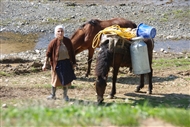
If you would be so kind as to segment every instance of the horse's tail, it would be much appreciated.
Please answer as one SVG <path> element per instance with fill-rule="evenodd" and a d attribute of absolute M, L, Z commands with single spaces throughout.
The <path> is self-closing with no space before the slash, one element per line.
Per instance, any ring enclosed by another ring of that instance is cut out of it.
<path fill-rule="evenodd" d="M 105 43 L 101 45 L 99 50 L 98 55 L 96 59 L 95 75 L 98 76 L 100 76 L 104 78 L 107 77 L 107 73 L 108 74 L 112 59 L 112 54 L 109 50 L 108 45 L 108 43 Z"/>

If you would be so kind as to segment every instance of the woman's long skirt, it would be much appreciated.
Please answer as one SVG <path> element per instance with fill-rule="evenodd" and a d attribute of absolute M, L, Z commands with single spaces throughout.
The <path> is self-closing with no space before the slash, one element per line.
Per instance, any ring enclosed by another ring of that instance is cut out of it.
<path fill-rule="evenodd" d="M 72 65 L 69 59 L 65 59 L 67 60 L 62 60 L 57 62 L 57 65 L 54 72 L 52 69 L 52 86 L 56 87 L 57 86 L 65 86 L 70 83 L 74 80 L 76 79 Z"/>

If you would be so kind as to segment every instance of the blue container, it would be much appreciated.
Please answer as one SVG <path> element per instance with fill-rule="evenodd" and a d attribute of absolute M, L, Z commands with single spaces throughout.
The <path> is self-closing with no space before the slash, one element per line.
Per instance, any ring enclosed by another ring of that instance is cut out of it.
<path fill-rule="evenodd" d="M 137 37 L 142 36 L 144 38 L 154 38 L 156 35 L 156 29 L 155 28 L 142 23 L 138 25 L 137 30 Z"/>

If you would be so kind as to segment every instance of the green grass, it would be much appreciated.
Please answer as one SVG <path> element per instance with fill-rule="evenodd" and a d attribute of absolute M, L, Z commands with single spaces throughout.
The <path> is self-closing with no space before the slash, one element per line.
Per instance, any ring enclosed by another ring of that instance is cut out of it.
<path fill-rule="evenodd" d="M 180 58 L 176 59 L 176 58 L 171 59 L 169 58 L 170 59 L 164 58 L 160 58 L 162 59 L 154 59 L 153 62 L 153 68 L 156 69 L 160 70 L 161 69 L 171 68 L 174 67 L 179 69 L 180 70 L 188 70 L 190 67 L 190 59 L 188 58 Z"/>
<path fill-rule="evenodd" d="M 3 71 L 0 71 L 0 76 L 9 76 L 11 75 Z"/>
<path fill-rule="evenodd" d="M 113 104 L 97 106 L 98 105 L 81 105 L 83 104 L 75 105 L 70 105 L 59 108 L 49 108 L 42 106 L 27 106 L 20 108 L 10 107 L 6 109 L 2 109 L 1 114 L 3 123 L 1 125 L 8 127 L 15 126 L 13 127 L 20 126 L 36 126 L 40 127 L 44 126 L 48 127 L 53 126 L 91 126 L 108 126 L 112 125 L 119 126 L 138 126 L 140 121 L 147 118 L 152 117 L 160 119 L 178 126 L 188 127 L 190 124 L 190 110 L 182 109 L 161 107 L 161 106 L 155 108 L 147 105 L 147 102 L 142 105 L 138 105 L 134 106 L 127 104 Z"/>
<path fill-rule="evenodd" d="M 154 117 L 159 118 L 169 123 L 171 123 L 177 126 L 184 127 L 188 127 L 190 124 L 190 110 L 180 109 L 173 108 L 157 107 L 159 108 L 155 108 L 151 109 L 147 108 L 147 111 L 149 115 Z"/>
<path fill-rule="evenodd" d="M 166 22 L 172 19 L 186 20 L 190 18 L 190 9 L 183 10 L 179 9 L 180 10 L 175 10 L 164 12 L 160 18 L 159 17 L 160 22 Z"/>
<path fill-rule="evenodd" d="M 186 80 L 190 80 L 190 78 L 185 78 Z"/>
<path fill-rule="evenodd" d="M 190 19 L 190 9 L 186 9 L 188 10 L 183 11 L 185 10 L 177 10 L 173 11 L 174 14 L 174 18 L 180 18 L 187 17 L 188 18 L 189 17 Z"/>
<path fill-rule="evenodd" d="M 162 22 L 167 22 L 168 21 L 168 17 L 164 17 L 159 20 Z"/>

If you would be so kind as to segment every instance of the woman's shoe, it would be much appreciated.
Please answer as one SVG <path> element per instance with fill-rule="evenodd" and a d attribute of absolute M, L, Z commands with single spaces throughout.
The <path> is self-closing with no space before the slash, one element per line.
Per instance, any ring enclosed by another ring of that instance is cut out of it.
<path fill-rule="evenodd" d="M 65 100 L 63 101 L 69 101 L 69 97 L 67 96 L 66 95 L 63 99 Z"/>
<path fill-rule="evenodd" d="M 56 96 L 51 94 L 52 95 L 50 95 L 46 98 L 49 100 L 56 100 Z"/>

